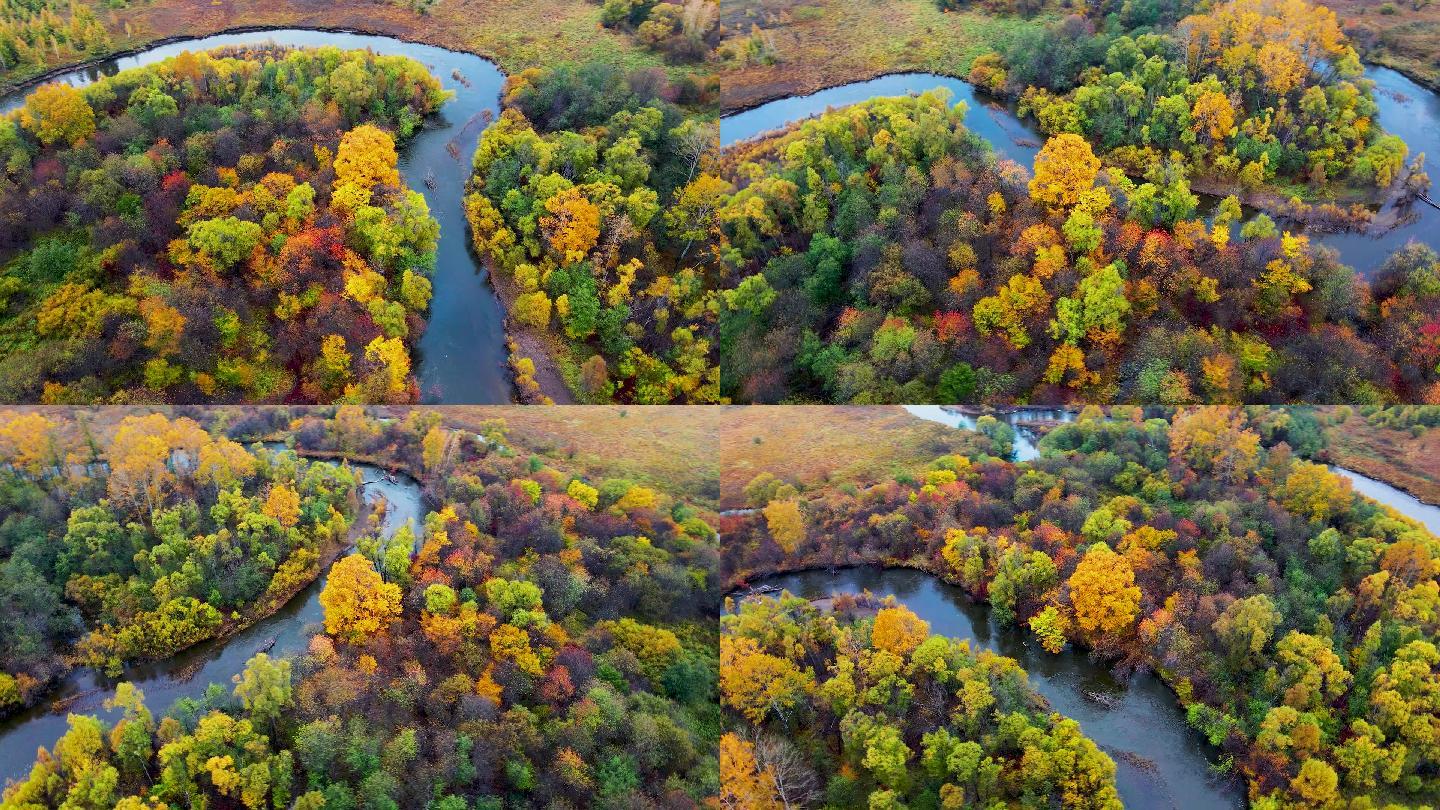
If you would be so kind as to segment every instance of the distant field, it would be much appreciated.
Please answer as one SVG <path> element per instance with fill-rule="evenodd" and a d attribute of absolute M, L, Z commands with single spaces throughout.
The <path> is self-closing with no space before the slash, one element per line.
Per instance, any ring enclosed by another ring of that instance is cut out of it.
<path fill-rule="evenodd" d="M 1319 0 L 1335 11 L 1365 59 L 1400 70 L 1433 87 L 1440 86 L 1440 5 L 1430 0 Z"/>
<path fill-rule="evenodd" d="M 720 19 L 726 36 L 721 48 L 720 78 L 724 111 L 739 109 L 782 96 L 799 94 L 892 72 L 925 71 L 964 77 L 975 57 L 996 48 L 1021 28 L 1041 25 L 1050 18 L 1044 15 L 1029 19 L 996 16 L 983 11 L 941 12 L 933 0 L 724 0 Z M 754 26 L 760 26 L 762 39 L 773 49 L 773 63 L 744 55 Z"/>
<path fill-rule="evenodd" d="M 699 66 L 666 66 L 662 57 L 639 46 L 630 35 L 601 27 L 600 4 L 581 0 L 437 0 L 424 15 L 408 9 L 407 4 L 388 0 L 136 0 L 123 9 L 110 9 L 100 2 L 90 2 L 111 35 L 113 52 L 142 47 L 155 41 L 177 36 L 198 37 L 233 28 L 254 26 L 285 27 L 354 28 L 476 53 L 495 60 L 508 73 L 565 61 L 599 61 L 630 69 L 663 66 L 673 77 L 698 70 Z M 0 86 L 10 86 L 30 78 L 36 71 L 0 73 Z"/>
<path fill-rule="evenodd" d="M 1404 489 L 1427 503 L 1440 504 L 1440 429 L 1430 429 L 1417 437 L 1408 431 L 1389 429 L 1373 425 L 1356 412 L 1346 421 L 1327 430 L 1330 459 L 1337 464 Z"/>
<path fill-rule="evenodd" d="M 573 454 L 571 465 L 578 465 L 608 477 L 626 475 L 640 482 L 662 486 L 665 491 L 692 498 L 699 505 L 715 506 L 719 495 L 718 437 L 722 422 L 720 408 L 704 406 L 449 406 L 437 409 L 447 426 L 472 430 L 488 419 L 503 418 L 511 436 L 536 452 Z"/>
<path fill-rule="evenodd" d="M 912 416 L 899 406 L 796 406 L 731 407 L 724 409 L 720 427 L 721 457 L 721 507 L 730 508 L 743 506 L 742 487 L 763 471 L 793 483 L 810 486 L 828 481 L 844 481 L 862 485 L 922 467 L 939 456 L 965 449 L 975 434 L 957 430 Z"/>

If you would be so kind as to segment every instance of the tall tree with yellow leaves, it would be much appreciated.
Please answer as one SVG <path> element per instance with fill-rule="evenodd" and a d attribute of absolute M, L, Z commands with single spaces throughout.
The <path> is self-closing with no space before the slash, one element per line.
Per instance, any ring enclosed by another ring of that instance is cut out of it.
<path fill-rule="evenodd" d="M 370 636 L 385 632 L 401 615 L 401 591 L 399 585 L 385 582 L 367 557 L 360 554 L 352 554 L 335 563 L 319 598 L 325 612 L 326 631 L 349 643 L 360 643 Z"/>

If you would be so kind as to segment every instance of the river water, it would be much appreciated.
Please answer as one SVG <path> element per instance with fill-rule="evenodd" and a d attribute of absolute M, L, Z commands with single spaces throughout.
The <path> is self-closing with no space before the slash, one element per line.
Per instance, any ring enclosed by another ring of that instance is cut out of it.
<path fill-rule="evenodd" d="M 120 680 L 130 681 L 143 691 L 148 706 L 157 716 L 181 698 L 202 696 L 210 683 L 220 684 L 228 692 L 232 687 L 232 678 L 244 670 L 247 661 L 273 641 L 268 653 L 273 657 L 294 657 L 304 652 L 312 635 L 319 630 L 324 617 L 319 598 L 325 576 L 320 576 L 269 617 L 234 635 L 198 644 L 166 660 L 129 667 L 120 679 L 111 679 L 90 669 L 75 670 L 40 705 L 0 721 L 0 783 L 23 777 L 28 772 L 38 747 L 51 748 L 67 729 L 67 713 L 95 715 L 112 720 L 120 715 L 102 706 Z M 382 496 L 387 504 L 381 531 L 387 537 L 409 522 L 419 537 L 424 511 L 419 484 L 405 476 L 387 482 L 383 471 L 368 464 L 351 464 L 362 477 L 362 497 L 372 507 Z M 55 700 L 71 700 L 59 711 L 52 707 Z"/>
<path fill-rule="evenodd" d="M 853 568 L 832 572 L 814 571 L 757 579 L 753 585 L 775 585 L 798 596 L 816 600 L 837 593 L 857 593 L 867 590 L 879 597 L 892 596 L 930 624 L 932 633 L 970 641 L 972 645 L 1016 659 L 1025 670 L 1034 689 L 1048 700 L 1055 711 L 1079 721 L 1083 732 L 1117 762 L 1117 787 L 1126 806 L 1141 808 L 1232 808 L 1244 806 L 1244 791 L 1238 780 L 1216 773 L 1212 768 L 1216 753 L 1201 736 L 1187 725 L 1173 695 L 1157 676 L 1143 673 L 1121 684 L 1108 671 L 1072 646 L 1057 656 L 1044 652 L 1029 634 L 1013 626 L 1003 627 L 991 620 L 989 606 L 971 601 L 962 591 L 924 572 L 902 569 Z"/>
<path fill-rule="evenodd" d="M 1044 138 L 1030 121 L 1020 120 L 1009 107 L 977 93 L 976 88 L 961 79 L 927 73 L 900 73 L 829 88 L 812 94 L 780 99 L 721 118 L 721 146 L 730 146 L 834 109 L 875 98 L 920 93 L 943 87 L 950 92 L 952 103 L 966 102 L 965 126 L 989 142 L 997 155 L 1030 168 Z M 1375 82 L 1375 96 L 1379 109 L 1378 122 L 1386 131 L 1401 137 L 1408 145 L 1411 158 L 1420 153 L 1440 159 L 1440 96 L 1392 69 L 1369 66 L 1364 75 Z M 1440 211 L 1419 202 L 1410 207 L 1408 223 L 1377 236 L 1352 233 L 1310 233 L 1311 242 L 1336 248 L 1342 261 L 1366 277 L 1373 276 L 1389 254 L 1413 238 L 1440 250 Z M 1208 213 L 1218 202 L 1218 198 L 1202 196 L 1201 213 Z"/>
<path fill-rule="evenodd" d="M 508 368 L 504 337 L 504 312 L 483 265 L 472 253 L 462 199 L 480 133 L 499 112 L 500 93 L 505 77 L 494 63 L 475 55 L 381 36 L 300 29 L 281 29 L 247 33 L 229 33 L 173 43 L 68 72 L 49 79 L 81 87 L 125 69 L 152 64 L 188 51 L 269 43 L 293 47 L 333 46 L 410 57 L 423 64 L 455 97 L 401 150 L 399 170 L 408 187 L 423 194 L 440 229 L 428 327 L 419 342 L 417 372 L 423 403 L 487 404 L 512 402 L 513 387 Z M 0 113 L 22 105 L 28 87 L 0 98 Z"/>
<path fill-rule="evenodd" d="M 1024 426 L 1024 422 L 1035 421 L 1060 422 L 1064 423 L 1073 422 L 1076 417 L 1075 411 L 1060 408 L 1020 407 L 992 414 L 997 418 L 1004 421 L 1011 426 L 1015 433 L 1014 448 L 1014 461 L 1025 462 L 1039 457 L 1038 443 L 1040 436 Z M 915 416 L 954 428 L 975 431 L 977 416 L 942 406 L 929 405 L 906 405 L 905 410 Z"/>
<path fill-rule="evenodd" d="M 1029 674 L 1033 685 L 1058 711 L 1081 722 L 1083 731 L 1117 760 L 1117 785 L 1127 806 L 1156 807 L 1232 807 L 1244 805 L 1243 793 L 1235 780 L 1217 779 L 1210 769 L 1217 753 L 1199 734 L 1188 727 L 1174 696 L 1155 675 L 1144 674 L 1122 685 L 1084 654 L 1069 648 L 1058 657 L 1044 653 L 1022 629 L 1012 626 L 1001 627 L 990 619 L 988 606 L 970 601 L 964 592 L 922 572 L 899 569 L 847 569 L 836 572 L 812 571 L 757 580 L 753 585 L 774 585 L 806 598 L 819 598 L 834 593 L 869 591 L 879 596 L 893 595 L 932 625 L 932 632 L 972 641 L 1018 660 Z M 1398 488 L 1334 465 L 1329 469 L 1349 480 L 1358 494 L 1390 507 L 1440 536 L 1440 506 L 1426 504 Z M 933 406 L 906 406 L 914 416 L 961 429 L 974 429 L 974 417 Z M 996 415 L 1014 425 L 1027 420 L 1073 421 L 1074 411 L 1022 408 Z M 1016 443 L 1017 462 L 1038 458 L 1037 439 L 1018 427 Z"/>

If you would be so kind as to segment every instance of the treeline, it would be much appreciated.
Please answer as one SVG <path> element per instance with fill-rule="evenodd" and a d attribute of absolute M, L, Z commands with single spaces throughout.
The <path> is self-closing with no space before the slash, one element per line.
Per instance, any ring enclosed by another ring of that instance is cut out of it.
<path fill-rule="evenodd" d="M 1424 805 L 1440 790 L 1440 764 L 1434 744 L 1440 709 L 1433 686 L 1440 675 L 1437 614 L 1439 540 L 1414 522 L 1355 494 L 1346 479 L 1293 455 L 1287 438 L 1317 433 L 1312 414 L 1304 410 L 1209 407 L 1178 411 L 1166 418 L 1143 419 L 1139 410 L 1116 407 L 1107 419 L 1094 407 L 1042 439 L 1040 460 L 1016 465 L 988 455 L 943 457 L 917 483 L 884 483 L 852 494 L 830 489 L 792 498 L 727 530 L 724 565 L 731 582 L 780 568 L 865 561 L 922 568 L 990 602 L 999 621 L 1027 627 L 1048 651 L 1079 643 L 1124 671 L 1152 668 L 1175 690 L 1192 724 L 1226 752 L 1247 778 L 1257 807 Z"/>
<path fill-rule="evenodd" d="M 508 436 L 503 422 L 485 424 L 479 435 L 445 430 L 433 412 L 383 423 L 348 405 L 332 413 L 313 411 L 291 421 L 280 411 L 221 418 L 213 427 L 238 438 L 285 423 L 284 437 L 307 452 L 329 448 L 377 454 L 386 465 L 414 467 L 435 510 L 425 516 L 416 552 L 371 558 L 365 544 L 331 568 L 323 591 L 324 629 L 297 660 L 252 659 L 232 690 L 216 684 L 200 700 L 184 699 L 162 716 L 143 707 L 141 696 L 122 683 L 113 702 L 127 711 L 112 727 L 90 717 L 72 717 L 70 731 L 4 799 L 15 806 L 57 807 L 83 799 L 96 807 L 219 806 L 320 808 L 695 807 L 718 792 L 717 537 L 690 505 L 620 478 L 587 481 L 556 466 L 561 461 L 523 452 L 525 438 Z"/>
<path fill-rule="evenodd" d="M 601 21 L 604 27 L 630 31 L 640 44 L 665 56 L 668 60 L 676 62 L 697 62 L 706 60 L 718 43 L 720 31 L 718 21 L 719 4 L 717 0 L 682 0 L 678 2 L 656 2 L 652 0 L 602 0 Z"/>
<path fill-rule="evenodd" d="M 123 72 L 80 90 L 59 83 L 29 94 L 22 109 L 0 120 L 0 250 L 15 253 L 0 278 L 0 400 L 69 404 L 108 401 L 412 401 L 417 397 L 410 352 L 424 326 L 438 229 L 421 194 L 404 188 L 397 170 L 396 141 L 407 139 L 446 98 L 437 81 L 415 60 L 332 48 L 183 53 L 159 64 Z"/>
<path fill-rule="evenodd" d="M 1050 712 L 1015 661 L 987 651 L 973 652 L 968 643 L 929 634 L 929 624 L 902 606 L 842 594 L 824 608 L 787 594 L 779 598 L 747 598 L 721 620 L 721 691 L 729 731 L 720 740 L 722 808 L 849 807 L 896 810 L 909 807 L 1054 806 L 1116 810 L 1122 806 L 1114 783 L 1115 763 L 1082 733 L 1078 722 Z"/>
<path fill-rule="evenodd" d="M 357 478 L 348 468 L 250 449 L 223 437 L 212 436 L 191 419 L 156 415 L 126 417 L 111 433 L 81 420 L 28 413 L 0 416 L 0 626 L 0 714 L 37 700 L 47 685 L 77 663 L 117 674 L 126 662 L 159 659 L 268 614 L 320 574 L 324 556 L 338 552 L 357 513 Z"/>
<path fill-rule="evenodd" d="M 719 372 L 712 349 L 719 306 L 702 221 L 711 207 L 705 170 L 719 144 L 715 126 L 689 115 L 662 96 L 669 91 L 662 77 L 645 72 L 626 76 L 604 65 L 527 70 L 507 82 L 505 113 L 481 137 L 465 207 L 477 251 L 491 259 L 509 300 L 510 317 L 546 336 L 552 358 L 569 387 L 583 401 L 714 403 L 719 397 Z M 523 395 L 539 398 L 538 386 L 514 357 Z"/>
<path fill-rule="evenodd" d="M 112 42 L 105 25 L 100 22 L 90 5 L 80 0 L 3 0 L 0 4 L 0 85 L 7 84 L 20 77 L 41 72 L 49 67 L 104 55 L 111 50 Z"/>
<path fill-rule="evenodd" d="M 723 153 L 713 213 L 703 220 L 727 271 L 720 342 L 723 394 L 738 401 L 765 402 L 799 399 L 839 402 L 1112 401 L 1176 404 L 1195 402 L 1373 402 L 1428 399 L 1437 392 L 1437 346 L 1428 336 L 1440 327 L 1440 261 L 1431 249 L 1414 243 L 1394 253 L 1368 284 L 1334 255 L 1258 215 L 1239 228 L 1239 200 L 1226 198 L 1209 224 L 1199 217 L 1186 161 L 1175 160 L 1139 183 L 1116 169 L 1105 171 L 1087 140 L 1068 132 L 1049 139 L 1035 161 L 1033 180 L 1012 163 L 996 162 L 985 143 L 962 126 L 963 112 L 937 93 L 879 99 L 828 113 L 776 136 L 730 148 Z"/>

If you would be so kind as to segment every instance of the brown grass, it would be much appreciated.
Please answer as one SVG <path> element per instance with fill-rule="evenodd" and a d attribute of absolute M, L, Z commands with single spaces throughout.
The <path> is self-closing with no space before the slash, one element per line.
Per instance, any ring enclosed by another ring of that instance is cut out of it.
<path fill-rule="evenodd" d="M 706 69 L 703 65 L 667 66 L 660 55 L 642 48 L 631 35 L 600 26 L 600 4 L 583 0 L 437 0 L 427 14 L 418 14 L 392 0 L 148 0 L 112 10 L 93 0 L 97 15 L 110 29 L 115 51 L 142 48 L 158 40 L 176 37 L 200 37 L 233 28 L 258 27 L 343 28 L 388 35 L 474 53 L 495 60 L 508 74 L 565 61 L 609 63 L 626 69 L 662 67 L 674 78 Z M 6 85 L 29 77 L 6 76 Z"/>
<path fill-rule="evenodd" d="M 402 418 L 409 409 L 439 412 L 446 427 L 474 432 L 487 420 L 503 419 L 512 445 L 521 453 L 534 453 L 564 460 L 564 468 L 598 479 L 625 477 L 711 509 L 718 503 L 720 408 L 705 406 L 569 406 L 478 405 L 470 406 L 414 407 L 376 406 L 369 409 L 373 415 Z M 194 417 L 203 424 L 228 413 L 231 420 L 256 409 L 252 406 L 216 406 L 199 410 L 194 408 L 178 409 L 167 406 L 119 406 L 76 408 L 57 406 L 17 406 L 3 409 L 9 411 L 39 411 L 69 430 L 78 430 L 82 418 L 96 437 L 107 437 L 126 416 L 160 412 L 172 417 L 180 413 Z M 298 417 L 307 409 L 292 406 L 289 413 Z M 331 409 L 319 405 L 316 409 L 328 415 Z"/>
<path fill-rule="evenodd" d="M 1327 429 L 1329 459 L 1334 463 L 1400 488 L 1428 503 L 1440 505 L 1440 429 L 1430 429 L 1415 438 L 1409 431 L 1388 429 L 1371 424 L 1357 413 L 1342 423 Z"/>
<path fill-rule="evenodd" d="M 904 472 L 915 471 L 942 455 L 964 450 L 974 435 L 914 417 L 898 406 L 793 406 L 739 406 L 724 408 L 720 429 L 720 503 L 724 509 L 744 506 L 742 488 L 759 473 L 768 472 L 796 485 L 813 486 L 831 482 L 851 482 L 862 486 Z"/>
<path fill-rule="evenodd" d="M 722 109 L 730 112 L 772 99 L 901 71 L 924 71 L 964 77 L 974 57 L 994 49 L 1023 27 L 1043 24 L 1049 18 L 1044 15 L 1031 19 L 997 16 L 983 11 L 941 12 L 932 0 L 723 0 L 721 17 L 725 38 L 721 46 Z M 749 62 L 743 57 L 745 41 L 751 36 L 752 25 L 758 25 L 772 41 L 777 60 L 773 65 Z"/>
<path fill-rule="evenodd" d="M 447 406 L 434 409 L 449 427 L 473 430 L 487 419 L 503 418 L 513 443 L 532 452 L 566 458 L 568 467 L 599 477 L 626 477 L 690 499 L 700 506 L 713 507 L 718 502 L 719 484 L 718 436 L 721 423 L 721 408 L 709 406 Z"/>
<path fill-rule="evenodd" d="M 1345 28 L 1359 44 L 1366 60 L 1396 69 L 1431 87 L 1440 88 L 1440 4 L 1432 2 L 1418 11 L 1410 0 L 1319 0 L 1336 12 Z M 1382 13 L 1386 7 L 1394 13 Z"/>

